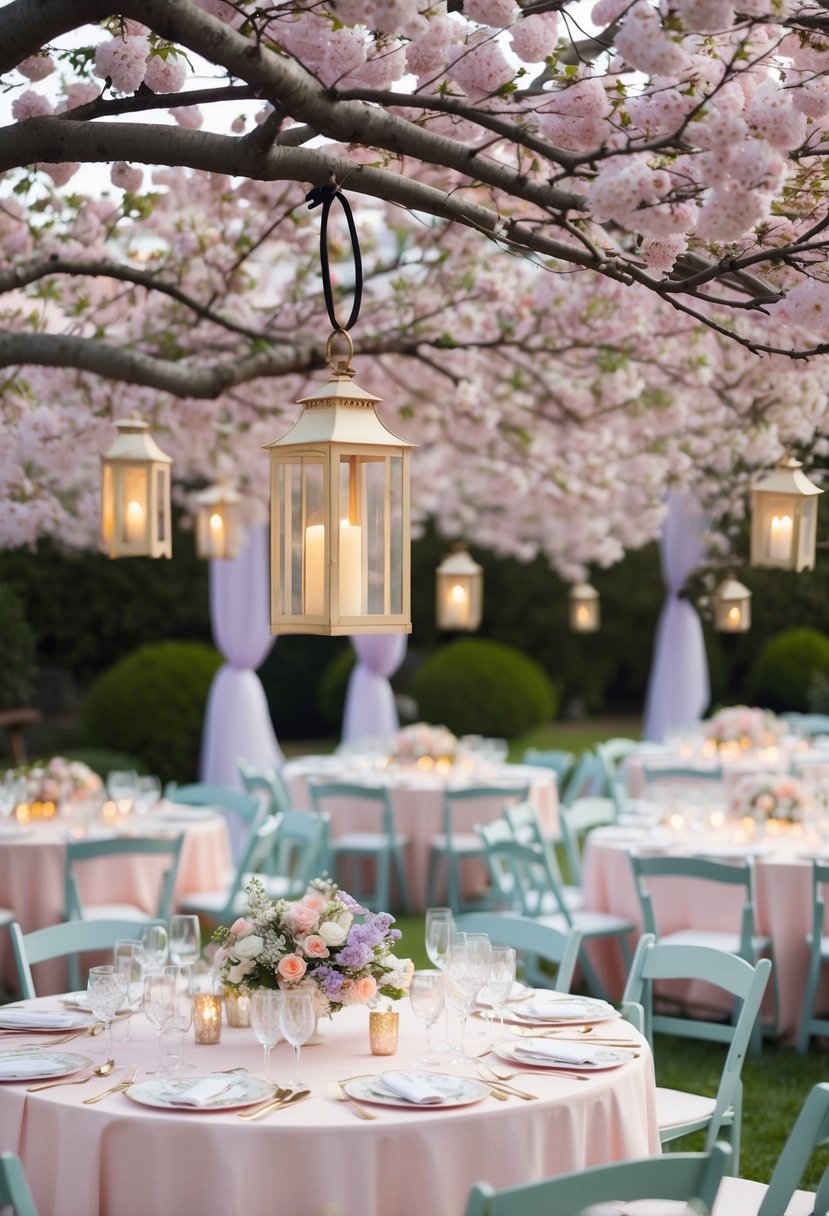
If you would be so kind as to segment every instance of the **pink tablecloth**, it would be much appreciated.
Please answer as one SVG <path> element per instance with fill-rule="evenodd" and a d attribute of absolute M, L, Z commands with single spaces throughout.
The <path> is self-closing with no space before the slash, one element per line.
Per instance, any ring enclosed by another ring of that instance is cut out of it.
<path fill-rule="evenodd" d="M 410 840 L 407 855 L 407 875 L 414 911 L 425 909 L 430 839 L 442 832 L 443 793 L 448 783 L 458 787 L 461 783 L 456 772 L 443 777 L 434 773 L 424 774 L 403 766 L 393 766 L 385 771 L 382 779 L 391 791 L 396 830 Z M 467 779 L 468 786 L 528 785 L 530 797 L 540 816 L 545 833 L 556 836 L 558 828 L 558 794 L 555 773 L 540 767 L 508 764 L 494 767 L 484 775 Z M 298 807 L 309 809 L 308 780 L 378 784 L 381 778 L 356 775 L 354 769 L 332 757 L 310 756 L 287 763 L 283 772 Z M 453 826 L 461 833 L 472 832 L 476 823 L 489 822 L 503 813 L 498 800 L 474 801 L 457 803 L 453 812 Z M 332 836 L 352 831 L 377 830 L 376 809 L 356 801 L 351 805 L 341 805 L 332 821 Z M 466 891 L 482 886 L 486 876 L 486 870 L 483 861 L 476 866 L 464 862 Z"/>
<path fill-rule="evenodd" d="M 777 994 L 777 1027 L 783 1042 L 794 1042 L 799 1026 L 808 961 L 807 935 L 812 925 L 811 863 L 792 846 L 781 845 L 779 850 L 754 858 L 757 932 L 771 937 L 773 948 L 773 980 L 765 1008 L 769 1017 L 774 1014 L 773 993 Z M 627 916 L 641 927 L 641 914 L 627 850 L 637 843 L 626 838 L 625 829 L 597 829 L 589 836 L 584 859 L 583 884 L 589 907 Z M 719 930 L 738 929 L 742 895 L 734 889 L 705 884 L 704 896 L 700 894 L 701 884 L 674 878 L 651 886 L 656 920 L 664 933 L 689 925 Z M 617 954 L 601 944 L 589 949 L 602 981 L 616 998 L 620 996 L 626 979 Z"/>
<path fill-rule="evenodd" d="M 639 1057 L 618 1068 L 594 1073 L 586 1083 L 560 1075 L 526 1076 L 522 1087 L 540 1096 L 538 1101 L 488 1099 L 455 1109 L 376 1107 L 377 1119 L 368 1123 L 328 1095 L 328 1081 L 412 1065 L 424 1049 L 425 1037 L 406 1002 L 401 1003 L 400 1049 L 394 1058 L 371 1056 L 368 1046 L 368 1011 L 363 1008 L 346 1010 L 321 1024 L 326 1042 L 302 1050 L 302 1075 L 313 1091 L 310 1099 L 257 1122 L 240 1121 L 235 1113 L 167 1111 L 140 1106 L 121 1093 L 88 1107 L 81 1100 L 104 1089 L 110 1079 L 27 1094 L 24 1083 L 0 1083 L 0 1146 L 20 1152 L 40 1213 L 56 1216 L 310 1216 L 462 1216 L 469 1186 L 482 1178 L 499 1187 L 612 1160 L 659 1153 L 652 1060 L 644 1043 Z M 199 1075 L 239 1065 L 261 1075 L 262 1051 L 250 1030 L 225 1028 L 218 1046 L 195 1046 L 190 1035 L 185 1055 Z M 142 1014 L 132 1018 L 130 1042 L 115 1043 L 118 1063 L 153 1067 L 156 1041 Z M 273 1071 L 283 1085 L 293 1076 L 290 1049 L 283 1042 L 273 1051 Z M 101 1038 L 81 1039 L 61 1050 L 98 1050 Z M 613 1029 L 641 1042 L 627 1023 L 612 1022 Z"/>
<path fill-rule="evenodd" d="M 0 905 L 12 908 L 25 933 L 60 922 L 64 907 L 65 830 L 52 822 L 38 822 L 20 830 L 19 836 L 8 833 L 0 837 Z M 163 858 L 135 856 L 84 863 L 79 872 L 81 899 L 90 905 L 106 903 L 132 903 L 149 913 L 155 908 L 165 862 Z M 176 898 L 190 892 L 222 888 L 232 862 L 225 820 L 216 814 L 185 826 L 159 817 L 158 826 L 185 833 L 175 893 Z M 36 989 L 40 995 L 66 990 L 67 983 L 65 963 L 59 962 L 39 964 L 33 971 Z M 13 991 L 17 988 L 16 972 L 7 934 L 0 934 L 0 965 L 4 981 Z M 140 823 L 140 833 L 152 834 L 154 816 L 149 816 Z"/>

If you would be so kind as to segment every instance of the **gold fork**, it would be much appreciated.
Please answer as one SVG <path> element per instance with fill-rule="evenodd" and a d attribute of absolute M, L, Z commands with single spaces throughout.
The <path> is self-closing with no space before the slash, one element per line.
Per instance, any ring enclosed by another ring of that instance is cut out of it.
<path fill-rule="evenodd" d="M 257 1120 L 285 1107 L 296 1104 L 311 1096 L 309 1088 L 295 1091 L 278 1089 L 272 1099 L 249 1110 L 239 1112 L 239 1117 L 248 1120 Z"/>
<path fill-rule="evenodd" d="M 516 1077 L 534 1076 L 545 1077 L 565 1076 L 584 1081 L 590 1080 L 590 1074 L 557 1067 L 541 1071 L 527 1069 L 506 1074 L 496 1072 L 487 1065 L 483 1065 L 500 1081 L 509 1081 Z"/>
<path fill-rule="evenodd" d="M 138 1065 L 131 1065 L 127 1070 L 122 1080 L 106 1090 L 83 1100 L 84 1104 L 93 1104 L 112 1094 L 126 1091 L 136 1080 L 138 1073 Z"/>
<path fill-rule="evenodd" d="M 366 1120 L 373 1120 L 377 1118 L 376 1114 L 352 1098 L 344 1089 L 342 1085 L 339 1081 L 332 1081 L 328 1087 L 330 1096 L 335 1100 L 341 1102 L 349 1103 L 354 1112 L 359 1117 Z"/>
<path fill-rule="evenodd" d="M 486 1065 L 479 1063 L 477 1067 L 480 1077 L 486 1085 L 500 1089 L 506 1093 L 525 1100 L 536 1100 L 539 1096 L 505 1083 L 507 1078 L 502 1077 L 493 1069 Z"/>

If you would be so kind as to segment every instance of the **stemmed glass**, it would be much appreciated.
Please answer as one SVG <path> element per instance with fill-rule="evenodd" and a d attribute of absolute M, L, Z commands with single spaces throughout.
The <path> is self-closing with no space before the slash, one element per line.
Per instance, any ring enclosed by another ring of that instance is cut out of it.
<path fill-rule="evenodd" d="M 263 1046 L 264 1056 L 264 1076 L 267 1081 L 272 1082 L 270 1067 L 271 1050 L 279 1042 L 281 1035 L 281 1012 L 280 1008 L 283 995 L 281 991 L 273 989 L 257 989 L 252 993 L 250 1010 L 251 1024 L 258 1042 Z"/>
<path fill-rule="evenodd" d="M 13 770 L 7 770 L 0 782 L 0 816 L 4 819 L 10 817 L 17 805 L 25 800 L 26 783 L 24 778 L 15 775 Z"/>
<path fill-rule="evenodd" d="M 136 781 L 134 792 L 133 809 L 137 815 L 145 815 L 161 799 L 161 784 L 158 778 L 154 776 L 139 776 Z"/>
<path fill-rule="evenodd" d="M 143 987 L 143 1011 L 148 1020 L 156 1029 L 158 1044 L 158 1057 L 157 1070 L 160 1074 L 164 1069 L 162 1037 L 174 1013 L 176 996 L 174 976 L 166 971 L 159 971 L 145 975 Z"/>
<path fill-rule="evenodd" d="M 410 1001 L 413 1012 L 425 1025 L 427 1041 L 427 1056 L 419 1062 L 419 1066 L 431 1066 L 441 1062 L 441 1057 L 432 1055 L 431 1040 L 431 1030 L 444 1008 L 445 981 L 443 973 L 436 969 L 425 969 L 413 971 L 409 992 Z"/>
<path fill-rule="evenodd" d="M 116 803 L 120 812 L 124 815 L 131 809 L 139 778 L 136 771 L 111 771 L 106 778 L 107 791 L 112 801 Z"/>
<path fill-rule="evenodd" d="M 159 972 L 166 962 L 168 951 L 168 933 L 166 927 L 159 925 L 146 925 L 141 932 L 142 958 L 145 973 Z"/>
<path fill-rule="evenodd" d="M 487 981 L 491 965 L 492 949 L 488 936 L 482 934 L 454 934 L 446 970 L 447 994 L 451 1005 L 458 1014 L 461 1022 L 460 1052 L 462 1060 L 470 1060 L 466 1053 L 466 1028 L 469 1015 L 481 989 Z"/>
<path fill-rule="evenodd" d="M 445 970 L 454 928 L 454 919 L 451 909 L 447 907 L 434 907 L 426 909 L 425 924 L 425 944 L 427 954 L 434 967 L 441 971 Z M 456 1054 L 455 1048 L 449 1043 L 448 1006 L 444 1006 L 446 1015 L 444 1033 L 444 1043 L 435 1050 L 436 1055 L 450 1056 Z"/>
<path fill-rule="evenodd" d="M 165 1065 L 165 1071 L 185 1071 L 194 1069 L 195 1065 L 184 1062 L 184 1045 L 186 1033 L 191 1028 L 193 1013 L 193 1003 L 190 987 L 191 970 L 189 966 L 167 965 L 161 970 L 163 974 L 171 977 L 173 986 L 172 1011 L 164 1030 L 180 1035 L 178 1051 L 170 1051 L 168 1061 Z"/>
<path fill-rule="evenodd" d="M 488 977 L 479 994 L 479 1000 L 488 1002 L 492 1008 L 492 1021 L 496 1013 L 499 1018 L 501 1034 L 504 1030 L 504 1008 L 516 978 L 516 952 L 514 948 L 506 946 L 491 946 L 491 963 Z"/>
<path fill-rule="evenodd" d="M 105 1024 L 105 1039 L 108 1054 L 112 1054 L 112 1022 L 127 993 L 128 977 L 125 973 L 119 971 L 111 964 L 92 966 L 88 972 L 87 991 L 89 1007 L 95 1018 Z"/>
<path fill-rule="evenodd" d="M 137 939 L 120 939 L 115 942 L 113 954 L 113 963 L 116 970 L 125 974 L 127 981 L 127 1005 L 131 1012 L 137 1011 L 141 1003 L 143 992 L 143 946 L 141 941 Z"/>
<path fill-rule="evenodd" d="M 300 1047 L 312 1036 L 316 1020 L 312 995 L 305 991 L 282 991 L 280 1010 L 280 1029 L 283 1036 L 294 1048 L 295 1070 L 294 1089 L 304 1088 L 299 1074 L 300 1062 Z"/>
<path fill-rule="evenodd" d="M 172 964 L 181 967 L 190 967 L 198 961 L 201 955 L 201 935 L 199 919 L 196 915 L 177 914 L 171 917 L 169 935 L 169 955 Z"/>

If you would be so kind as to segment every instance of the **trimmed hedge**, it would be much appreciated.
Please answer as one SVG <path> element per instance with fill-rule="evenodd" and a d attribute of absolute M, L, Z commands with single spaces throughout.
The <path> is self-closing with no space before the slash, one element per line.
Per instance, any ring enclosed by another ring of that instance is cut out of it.
<path fill-rule="evenodd" d="M 813 628 L 799 628 L 784 631 L 768 642 L 749 671 L 746 685 L 752 702 L 779 712 L 808 712 L 812 706 L 811 693 L 813 688 L 820 686 L 821 677 L 829 677 L 829 637 Z"/>
<path fill-rule="evenodd" d="M 511 647 L 483 639 L 463 639 L 454 641 L 434 652 L 414 674 L 409 690 L 417 702 L 419 715 L 423 720 L 444 724 L 457 734 L 478 734 L 513 738 L 554 719 L 557 709 L 557 692 L 543 668 L 532 659 Z"/>
<path fill-rule="evenodd" d="M 108 749 L 134 755 L 141 765 L 164 782 L 174 779 L 182 783 L 197 779 L 201 736 L 209 687 L 223 659 L 215 649 L 202 643 L 169 641 L 140 647 L 105 671 L 92 686 L 82 706 L 84 733 L 90 747 Z"/>

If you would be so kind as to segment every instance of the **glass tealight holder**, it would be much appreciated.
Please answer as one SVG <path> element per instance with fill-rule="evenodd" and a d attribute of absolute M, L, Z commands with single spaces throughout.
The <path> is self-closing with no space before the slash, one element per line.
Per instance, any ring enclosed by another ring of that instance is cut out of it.
<path fill-rule="evenodd" d="M 250 1027 L 250 993 L 229 988 L 225 988 L 224 993 L 225 1011 L 228 1025 L 232 1027 Z"/>
<path fill-rule="evenodd" d="M 203 1044 L 215 1044 L 220 1043 L 222 1019 L 222 998 L 216 994 L 204 992 L 198 992 L 193 997 L 193 1021 L 196 1043 Z"/>
<path fill-rule="evenodd" d="M 399 1012 L 392 1010 L 384 1011 L 370 1011 L 369 1018 L 370 1048 L 372 1055 L 387 1056 L 396 1054 L 398 1044 Z"/>

